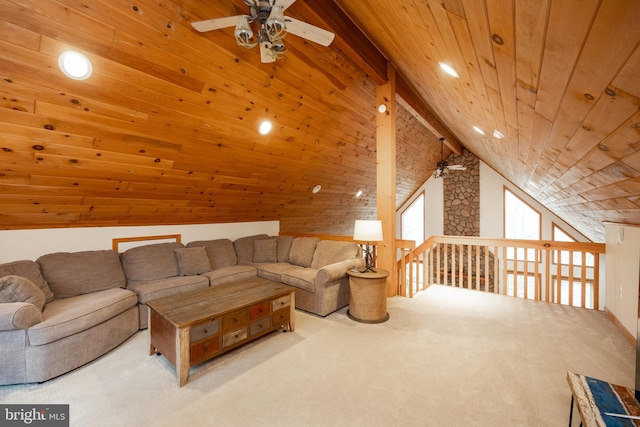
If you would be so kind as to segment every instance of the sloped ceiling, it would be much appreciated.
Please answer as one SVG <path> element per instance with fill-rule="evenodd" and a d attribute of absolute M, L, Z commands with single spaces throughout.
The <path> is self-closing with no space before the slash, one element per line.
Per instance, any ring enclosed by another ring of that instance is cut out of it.
<path fill-rule="evenodd" d="M 444 136 L 452 148 L 463 146 L 596 242 L 603 240 L 603 220 L 640 224 L 640 142 L 639 129 L 640 3 L 632 0 L 601 1 L 489 1 L 469 0 L 419 1 L 297 0 L 287 13 L 337 33 L 336 41 L 328 49 L 290 35 L 284 40 L 289 53 L 275 64 L 261 64 L 258 52 L 237 47 L 230 28 L 202 34 L 190 27 L 192 21 L 245 13 L 240 0 L 109 0 L 0 0 L 0 223 L 4 229 L 280 220 L 283 231 L 349 235 L 355 219 L 375 218 L 375 88 L 380 79 L 380 58 L 391 60 L 401 76 L 397 124 L 397 205 L 407 199 L 430 175 L 441 154 L 437 137 Z M 57 56 L 68 47 L 83 52 L 93 61 L 94 73 L 87 81 L 73 81 L 59 73 Z M 257 123 L 267 117 L 276 125 L 269 136 L 257 135 Z M 443 60 L 457 68 L 461 79 L 450 79 L 437 66 Z M 473 124 L 485 130 L 484 138 L 470 129 Z M 492 137 L 494 128 L 506 135 L 501 141 Z M 311 191 L 317 184 L 323 187 L 317 195 Z"/>
<path fill-rule="evenodd" d="M 467 148 L 494 169 L 595 241 L 603 242 L 603 221 L 640 224 L 640 2 L 632 0 L 611 1 L 589 0 L 442 0 L 384 1 L 335 0 L 418 90 L 421 96 Z M 437 67 L 441 61 L 452 65 L 460 74 L 460 79 L 451 79 Z M 506 136 L 503 140 L 493 137 L 494 129 Z M 482 128 L 485 137 L 476 133 L 471 126 Z"/>

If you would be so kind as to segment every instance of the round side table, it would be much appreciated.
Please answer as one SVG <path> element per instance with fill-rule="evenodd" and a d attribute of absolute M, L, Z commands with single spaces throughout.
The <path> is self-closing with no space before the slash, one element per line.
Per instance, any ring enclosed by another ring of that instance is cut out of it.
<path fill-rule="evenodd" d="M 349 295 L 349 308 L 346 315 L 351 319 L 359 322 L 368 323 L 381 323 L 386 321 L 390 318 L 387 309 L 387 290 L 386 279 L 390 273 L 382 269 L 376 269 L 376 272 L 370 272 L 362 273 L 358 271 L 348 270 L 350 288 Z"/>

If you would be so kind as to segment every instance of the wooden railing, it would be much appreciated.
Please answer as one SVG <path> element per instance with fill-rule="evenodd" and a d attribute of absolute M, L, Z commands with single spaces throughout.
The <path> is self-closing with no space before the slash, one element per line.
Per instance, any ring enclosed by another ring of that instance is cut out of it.
<path fill-rule="evenodd" d="M 442 284 L 567 305 L 599 309 L 600 255 L 605 253 L 605 245 L 596 243 L 494 239 L 473 237 L 433 236 L 415 249 L 413 242 L 397 240 L 396 245 L 400 253 L 397 268 L 397 294 L 410 297 L 432 284 Z"/>

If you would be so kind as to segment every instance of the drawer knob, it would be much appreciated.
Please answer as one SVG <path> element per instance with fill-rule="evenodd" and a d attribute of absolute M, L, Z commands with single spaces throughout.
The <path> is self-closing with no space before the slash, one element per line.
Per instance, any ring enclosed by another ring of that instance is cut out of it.
<path fill-rule="evenodd" d="M 206 330 L 205 328 L 203 331 L 204 334 L 207 334 L 208 332 L 207 328 Z"/>
<path fill-rule="evenodd" d="M 203 351 L 206 352 L 208 351 L 208 347 L 203 347 Z"/>

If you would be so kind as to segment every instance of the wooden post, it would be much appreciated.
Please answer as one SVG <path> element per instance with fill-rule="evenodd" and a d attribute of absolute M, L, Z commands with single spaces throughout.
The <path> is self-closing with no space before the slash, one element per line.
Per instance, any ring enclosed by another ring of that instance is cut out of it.
<path fill-rule="evenodd" d="M 386 84 L 377 86 L 376 93 L 376 129 L 377 151 L 377 219 L 382 220 L 383 236 L 384 241 L 379 244 L 378 251 L 377 266 L 392 273 L 387 278 L 387 296 L 393 296 L 397 294 L 396 282 L 397 278 L 396 269 L 395 225 L 396 205 L 396 101 L 395 97 L 396 89 L 395 68 L 388 62 L 388 80 Z M 381 113 L 379 108 L 383 103 L 387 110 Z"/>

